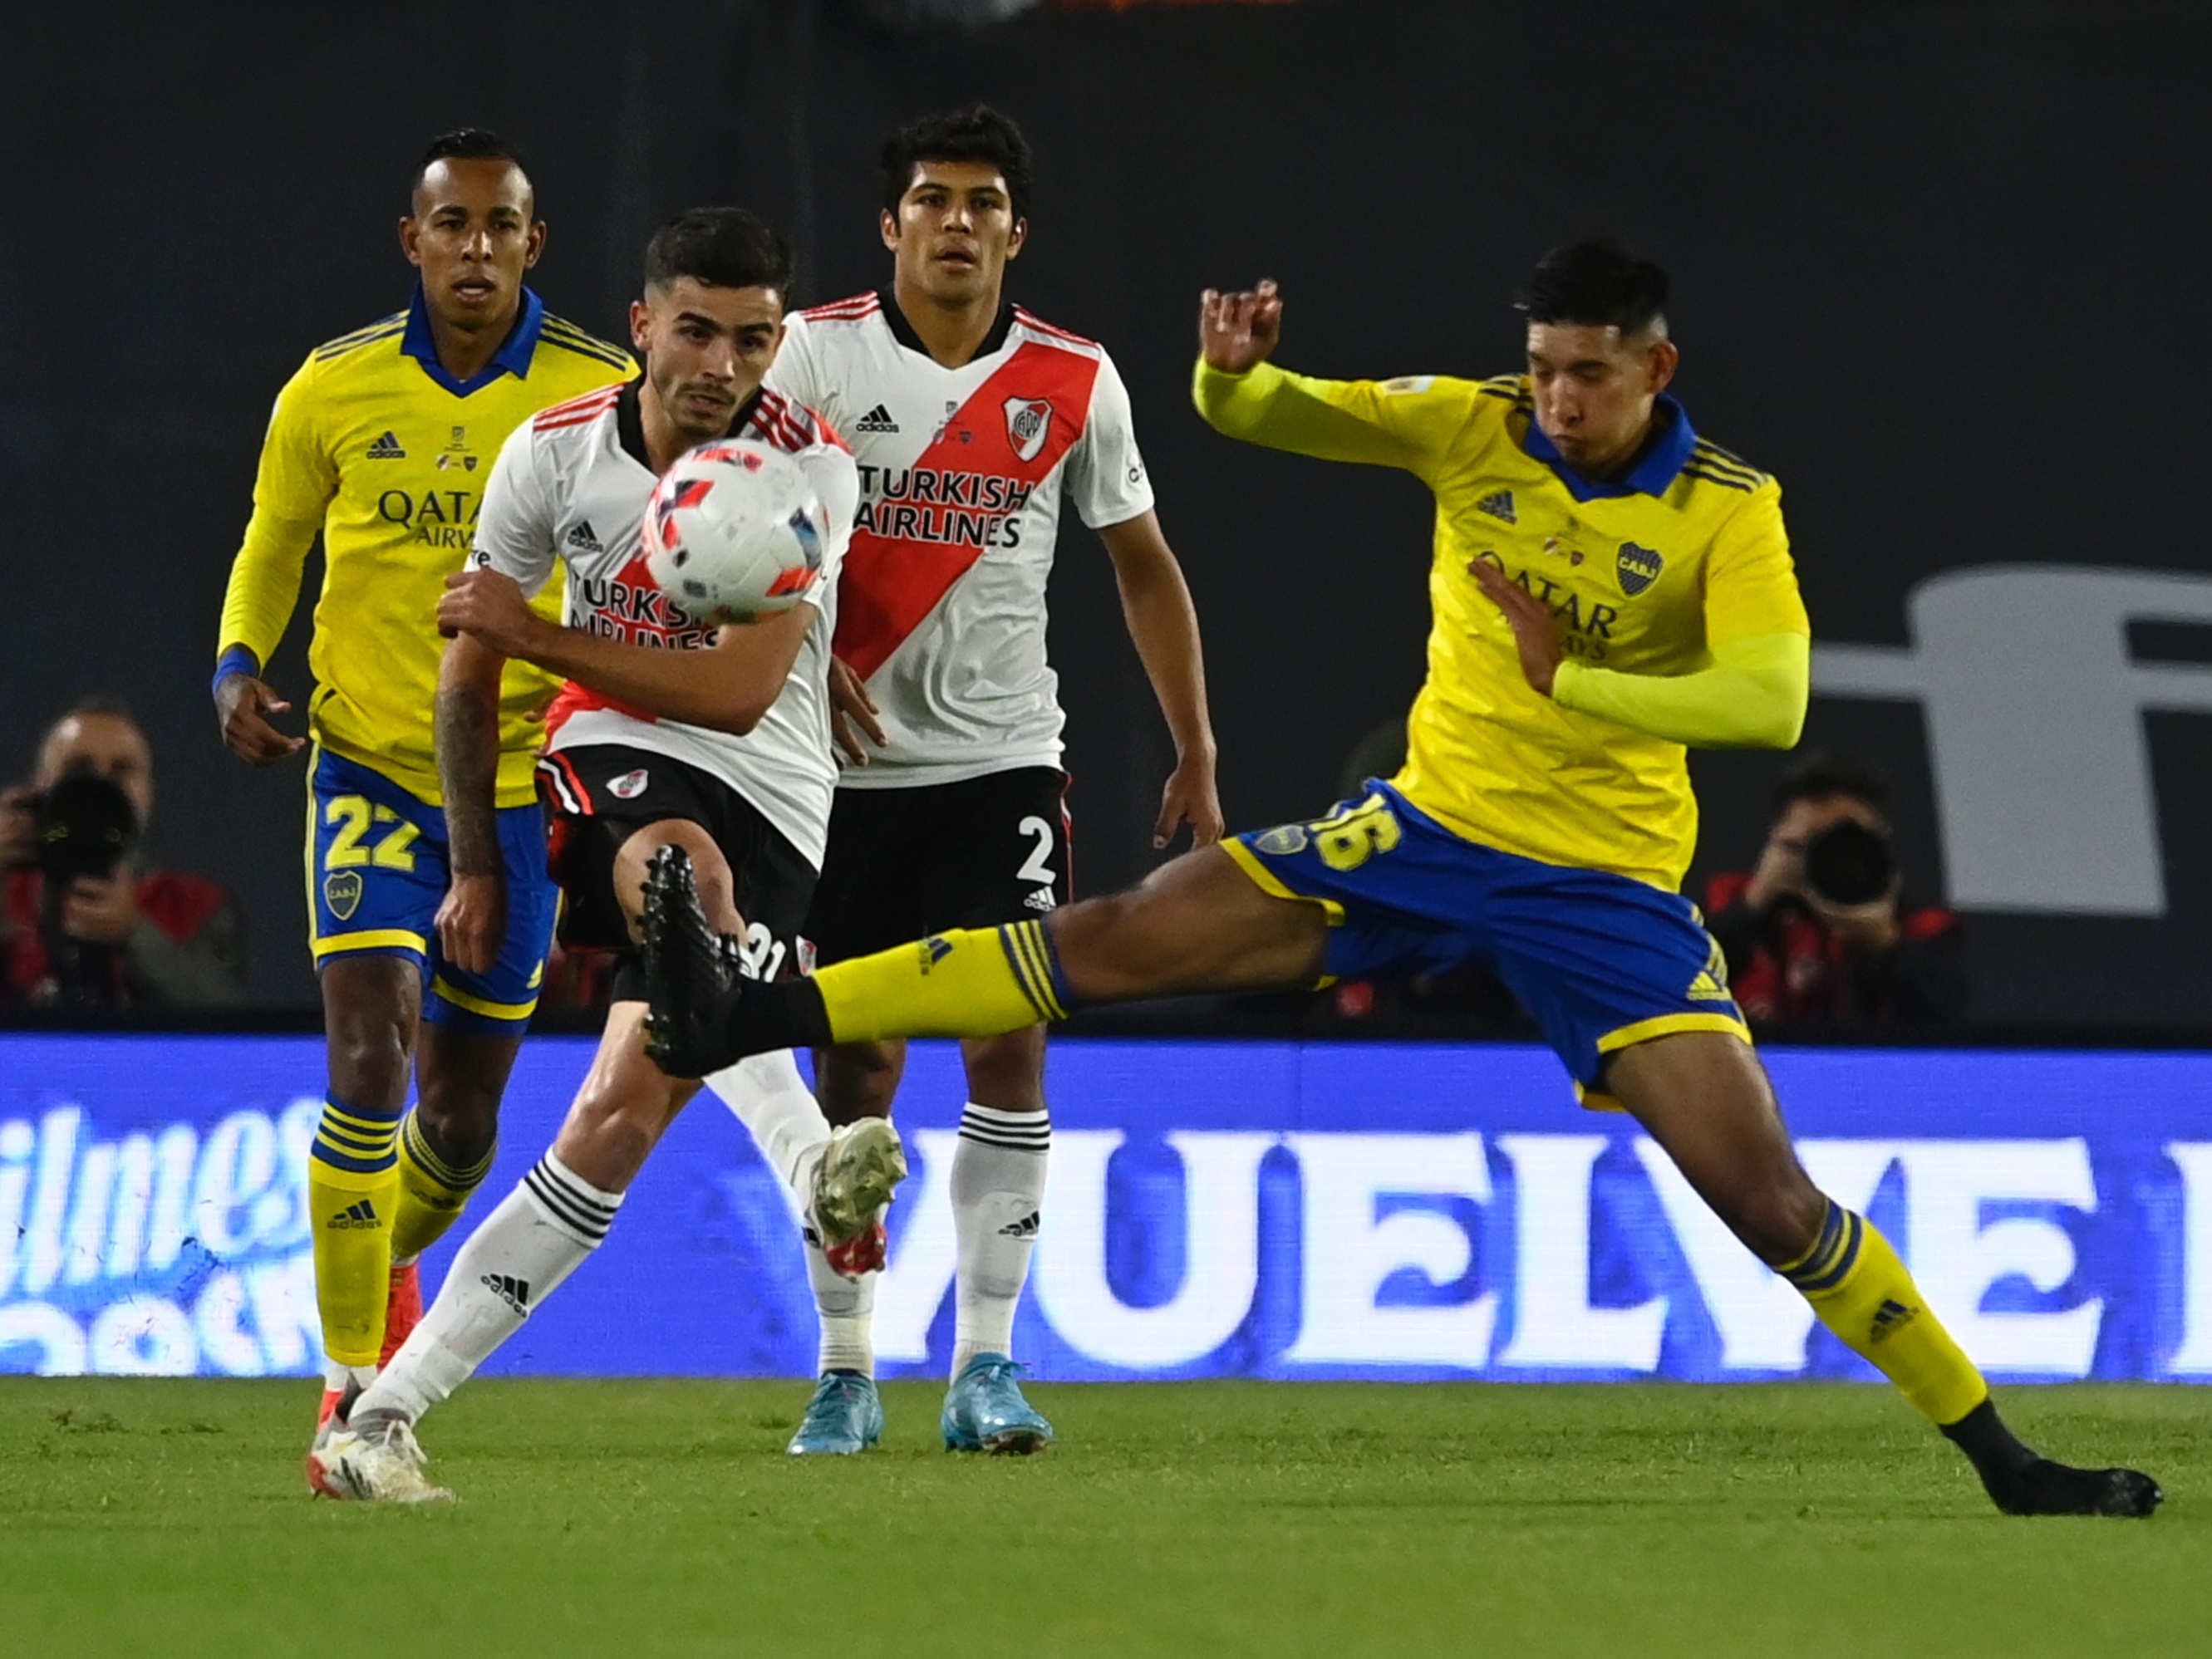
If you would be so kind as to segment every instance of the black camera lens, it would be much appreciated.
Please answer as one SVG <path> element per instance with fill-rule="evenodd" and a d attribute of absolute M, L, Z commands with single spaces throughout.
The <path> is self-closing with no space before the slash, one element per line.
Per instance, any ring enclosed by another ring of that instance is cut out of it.
<path fill-rule="evenodd" d="M 73 772 L 58 780 L 37 799 L 34 813 L 35 860 L 49 883 L 64 884 L 81 877 L 106 878 L 132 849 L 138 833 L 137 816 L 128 796 L 113 781 L 92 773 Z"/>
<path fill-rule="evenodd" d="M 1833 823 L 1808 839 L 1803 857 L 1806 884 L 1822 899 L 1837 906 L 1855 906 L 1875 902 L 1889 894 L 1897 868 L 1887 835 L 1849 817 Z"/>

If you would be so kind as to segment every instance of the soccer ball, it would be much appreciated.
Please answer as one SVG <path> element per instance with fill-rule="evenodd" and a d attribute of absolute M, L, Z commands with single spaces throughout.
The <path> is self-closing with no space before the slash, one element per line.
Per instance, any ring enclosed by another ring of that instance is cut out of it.
<path fill-rule="evenodd" d="M 710 625 L 748 622 L 787 610 L 812 589 L 830 536 L 826 513 L 803 467 L 789 456 L 753 442 L 724 440 L 702 445 L 680 457 L 657 483 L 645 516 L 643 538 L 647 570 L 661 591 L 693 617 Z"/>

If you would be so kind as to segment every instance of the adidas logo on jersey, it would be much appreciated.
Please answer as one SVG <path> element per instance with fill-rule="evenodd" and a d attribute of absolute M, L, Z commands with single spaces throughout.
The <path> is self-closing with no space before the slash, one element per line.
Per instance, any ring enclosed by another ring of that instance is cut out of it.
<path fill-rule="evenodd" d="M 1517 517 L 1511 492 L 1508 490 L 1499 490 L 1483 498 L 1476 503 L 1477 510 L 1508 524 L 1517 524 Z"/>
<path fill-rule="evenodd" d="M 370 445 L 367 452 L 367 459 L 405 459 L 407 453 L 392 430 L 387 430 Z"/>
<path fill-rule="evenodd" d="M 1039 887 L 1033 890 L 1022 900 L 1025 907 L 1042 912 L 1048 912 L 1055 909 L 1057 902 L 1053 890 L 1048 887 Z"/>
<path fill-rule="evenodd" d="M 371 1229 L 380 1226 L 380 1222 L 369 1200 L 364 1199 L 356 1202 L 331 1219 L 326 1227 L 328 1231 Z"/>
<path fill-rule="evenodd" d="M 853 429 L 857 433 L 897 433 L 901 429 L 884 404 L 879 403 L 854 422 Z"/>
<path fill-rule="evenodd" d="M 488 1273 L 482 1276 L 481 1282 L 520 1315 L 527 1316 L 529 1310 L 530 1286 L 527 1281 L 511 1275 Z"/>
<path fill-rule="evenodd" d="M 1040 1231 L 1040 1213 L 1033 1210 L 1029 1215 L 999 1229 L 999 1236 L 1020 1239 L 1035 1239 Z"/>
<path fill-rule="evenodd" d="M 602 544 L 597 538 L 588 520 L 584 520 L 573 526 L 565 538 L 565 544 L 582 552 L 596 554 L 605 551 Z"/>

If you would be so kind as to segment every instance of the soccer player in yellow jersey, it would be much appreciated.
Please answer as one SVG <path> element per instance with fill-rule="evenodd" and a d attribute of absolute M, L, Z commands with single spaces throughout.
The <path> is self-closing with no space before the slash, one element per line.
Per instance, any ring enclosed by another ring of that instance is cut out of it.
<path fill-rule="evenodd" d="M 1184 855 L 1133 890 L 999 929 L 955 931 L 779 986 L 737 988 L 705 926 L 679 856 L 663 854 L 646 910 L 652 1046 L 684 1076 L 784 1045 L 996 1032 L 1092 1003 L 1487 963 L 1516 992 L 1591 1103 L 1626 1107 L 1730 1228 L 1966 1453 L 1998 1507 L 2016 1514 L 2148 1515 L 2161 1493 L 2136 1471 L 2075 1469 L 2037 1456 L 2000 1422 L 1983 1378 L 1926 1305 L 1899 1257 L 1874 1226 L 1820 1194 L 1801 1168 L 1710 938 L 1678 887 L 1695 834 L 1685 745 L 1787 748 L 1796 741 L 1808 696 L 1808 637 L 1772 479 L 1700 438 L 1668 390 L 1679 361 L 1664 319 L 1665 276 L 1613 243 L 1589 243 L 1547 255 L 1526 287 L 1527 372 L 1482 382 L 1423 376 L 1379 383 L 1312 380 L 1273 367 L 1283 306 L 1274 288 L 1204 297 L 1194 392 L 1200 413 L 1228 434 L 1316 457 L 1400 466 L 1424 480 L 1437 499 L 1427 678 L 1412 714 L 1405 770 L 1316 822 L 1279 826 Z"/>
<path fill-rule="evenodd" d="M 252 514 L 226 592 L 213 692 L 227 745 L 243 761 L 267 766 L 307 745 L 270 722 L 290 708 L 261 677 L 295 605 L 307 551 L 321 533 L 326 573 L 314 616 L 307 872 L 313 951 L 325 1007 L 329 1090 L 308 1171 L 317 1289 L 326 1356 L 324 1420 L 350 1376 L 367 1382 L 420 1313 L 414 1260 L 450 1224 L 490 1166 L 499 1100 L 536 998 L 556 912 L 532 767 L 556 679 L 519 661 L 507 668 L 501 696 L 496 838 L 487 845 L 448 845 L 434 751 L 433 708 L 442 647 L 434 618 L 446 576 L 461 569 L 491 464 L 511 431 L 541 410 L 635 372 L 628 354 L 550 314 L 523 282 L 546 240 L 530 179 L 512 151 L 492 134 L 465 130 L 434 141 L 419 165 L 399 240 L 421 276 L 409 308 L 317 348 L 280 393 L 260 459 Z M 489 877 L 503 914 L 501 950 L 488 973 L 471 973 L 440 958 L 434 921 L 452 877 Z M 404 1118 L 412 1061 L 419 1099 Z"/>

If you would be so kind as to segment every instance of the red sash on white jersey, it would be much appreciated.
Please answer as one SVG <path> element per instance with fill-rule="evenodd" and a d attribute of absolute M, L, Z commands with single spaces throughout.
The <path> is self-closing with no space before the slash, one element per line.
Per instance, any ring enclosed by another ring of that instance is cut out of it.
<path fill-rule="evenodd" d="M 992 472 L 1034 487 L 1049 475 L 1085 429 L 1100 362 L 1094 356 L 1025 342 L 950 416 L 933 442 L 913 464 L 915 470 Z M 855 527 L 847 555 L 834 649 L 864 680 L 882 666 L 986 551 L 981 544 L 885 536 L 871 527 Z"/>

